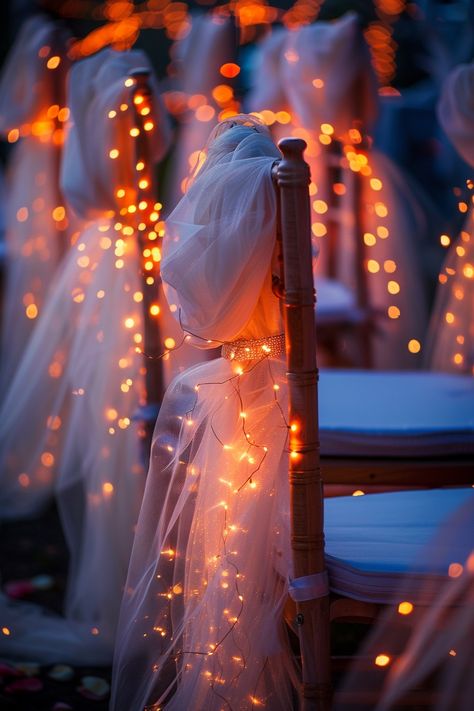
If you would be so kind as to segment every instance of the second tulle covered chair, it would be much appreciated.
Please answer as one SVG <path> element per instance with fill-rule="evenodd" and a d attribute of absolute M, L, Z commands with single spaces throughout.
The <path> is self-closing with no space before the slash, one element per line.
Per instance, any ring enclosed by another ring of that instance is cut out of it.
<path fill-rule="evenodd" d="M 64 27 L 41 15 L 35 15 L 24 24 L 3 68 L 0 83 L 0 134 L 12 144 L 6 178 L 5 201 L 6 280 L 3 301 L 0 382 L 0 394 L 4 395 L 44 305 L 48 289 L 63 255 L 68 251 L 71 237 L 78 225 L 64 201 L 59 186 L 59 171 L 67 118 L 69 112 L 65 104 L 66 79 L 70 63 L 67 56 L 68 33 Z"/>
<path fill-rule="evenodd" d="M 313 239 L 321 251 L 315 269 L 318 298 L 317 308 L 321 342 L 329 332 L 328 351 L 336 346 L 342 354 L 339 365 L 349 362 L 380 369 L 416 368 L 421 358 L 418 348 L 426 330 L 427 310 L 420 253 L 428 236 L 428 216 L 432 207 L 422 190 L 381 153 L 369 147 L 368 138 L 375 122 L 378 101 L 376 81 L 358 18 L 353 12 L 333 22 L 317 22 L 292 31 L 279 31 L 262 45 L 255 87 L 249 99 L 249 106 L 273 122 L 272 131 L 302 138 L 308 143 L 306 157 L 311 169 L 311 215 Z M 351 347 L 351 333 L 359 336 L 356 348 Z M 280 117 L 291 124 L 277 125 Z"/>
<path fill-rule="evenodd" d="M 0 440 L 0 456 L 2 464 L 0 517 L 4 519 L 37 514 L 55 494 L 70 555 L 70 566 L 64 618 L 46 618 L 13 606 L 1 618 L 10 620 L 12 634 L 2 642 L 1 653 L 6 656 L 32 656 L 45 662 L 61 660 L 76 663 L 109 663 L 116 619 L 144 482 L 136 422 L 131 420 L 144 395 L 143 338 L 141 256 L 138 241 L 138 226 L 150 213 L 137 207 L 138 185 L 147 171 L 137 168 L 134 110 L 135 84 L 134 71 L 151 69 L 145 56 L 139 51 L 124 53 L 107 50 L 74 66 L 70 83 L 70 103 L 73 121 L 62 170 L 63 189 L 77 213 L 89 222 L 73 247 L 55 284 L 1 409 L 4 426 Z M 169 137 L 168 121 L 150 78 L 154 131 L 147 131 L 147 160 L 151 165 L 165 153 Z"/>
<path fill-rule="evenodd" d="M 432 369 L 474 375 L 474 210 L 473 205 L 468 209 L 467 201 L 460 201 L 459 207 L 462 211 L 467 211 L 464 228 L 450 247 L 440 274 L 435 304 L 431 318 L 425 363 Z M 474 63 L 457 66 L 446 79 L 438 106 L 438 113 L 441 124 L 445 132 L 466 163 L 474 168 Z M 472 180 L 467 180 L 468 195 L 472 199 L 474 184 Z"/>

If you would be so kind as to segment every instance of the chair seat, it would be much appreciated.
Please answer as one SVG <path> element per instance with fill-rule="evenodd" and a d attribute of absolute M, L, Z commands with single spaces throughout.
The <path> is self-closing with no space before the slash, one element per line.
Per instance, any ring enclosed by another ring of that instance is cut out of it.
<path fill-rule="evenodd" d="M 456 454 L 474 454 L 474 377 L 428 372 L 389 372 L 329 370 L 321 370 L 319 387 L 321 452 L 323 456 L 382 456 L 399 457 L 442 456 Z"/>
<path fill-rule="evenodd" d="M 336 593 L 367 602 L 387 604 L 396 604 L 404 599 L 416 604 L 427 604 L 440 583 L 448 579 L 448 566 L 454 562 L 463 563 L 472 550 L 474 539 L 474 518 L 472 511 L 474 492 L 473 488 L 459 488 L 356 496 L 327 499 L 325 503 L 326 552 L 331 590 Z M 440 531 L 444 532 L 434 548 L 437 556 L 433 559 L 426 559 L 427 546 Z M 465 524 L 455 526 L 458 536 L 450 536 L 449 518 L 456 515 L 457 525 L 465 515 Z"/>
<path fill-rule="evenodd" d="M 316 289 L 317 297 L 316 310 L 318 326 L 339 325 L 342 323 L 353 324 L 359 323 L 365 317 L 361 310 L 357 305 L 355 295 L 352 291 L 339 281 L 319 276 L 316 280 Z"/>

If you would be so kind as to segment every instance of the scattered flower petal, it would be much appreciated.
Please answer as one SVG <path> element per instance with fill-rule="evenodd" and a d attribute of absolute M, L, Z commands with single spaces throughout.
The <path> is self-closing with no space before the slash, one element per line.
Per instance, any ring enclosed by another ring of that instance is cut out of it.
<path fill-rule="evenodd" d="M 40 679 L 31 677 L 29 678 L 19 679 L 11 683 L 4 688 L 4 692 L 10 694 L 24 693 L 25 692 L 29 693 L 38 692 L 43 689 L 43 683 Z"/>
<path fill-rule="evenodd" d="M 5 662 L 0 662 L 0 677 L 18 677 L 23 676 L 23 672 L 15 667 L 9 665 Z"/>
<path fill-rule="evenodd" d="M 54 578 L 49 575 L 44 574 L 33 577 L 30 581 L 35 590 L 49 590 L 53 588 L 54 584 Z"/>
<path fill-rule="evenodd" d="M 48 674 L 49 677 L 58 681 L 67 681 L 71 680 L 74 676 L 74 671 L 72 667 L 65 665 L 58 664 L 51 668 Z"/>
<path fill-rule="evenodd" d="M 4 591 L 9 598 L 16 599 L 21 599 L 30 595 L 35 591 L 35 589 L 30 580 L 13 580 L 6 583 L 4 587 Z"/>
<path fill-rule="evenodd" d="M 33 677 L 40 674 L 40 665 L 36 662 L 19 662 L 14 664 L 17 670 L 18 670 L 28 677 Z"/>
<path fill-rule="evenodd" d="M 110 685 L 106 680 L 99 677 L 90 676 L 86 676 L 81 679 L 81 686 L 77 689 L 81 695 L 92 700 L 99 700 L 105 698 L 108 694 L 110 690 Z"/>

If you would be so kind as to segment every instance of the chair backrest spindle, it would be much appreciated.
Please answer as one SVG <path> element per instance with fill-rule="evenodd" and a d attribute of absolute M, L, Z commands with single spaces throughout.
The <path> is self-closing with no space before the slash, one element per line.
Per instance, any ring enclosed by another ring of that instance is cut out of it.
<path fill-rule="evenodd" d="M 291 540 L 295 581 L 310 576 L 325 578 L 322 483 L 319 458 L 318 394 L 318 372 L 316 358 L 316 329 L 314 311 L 315 297 L 312 268 L 309 192 L 308 187 L 310 180 L 309 168 L 302 157 L 306 143 L 300 139 L 283 139 L 278 145 L 284 156 L 274 172 L 280 199 L 280 225 L 283 249 L 284 303 L 289 404 L 289 440 L 290 446 L 289 471 L 291 509 Z M 330 706 L 329 602 L 327 587 L 323 586 L 323 592 L 303 602 L 297 602 L 297 616 L 302 662 L 302 708 L 306 711 L 327 711 Z"/>
<path fill-rule="evenodd" d="M 135 149 L 137 177 L 137 204 L 141 221 L 146 224 L 146 229 L 137 229 L 141 257 L 145 249 L 151 249 L 155 243 L 149 241 L 148 232 L 153 231 L 156 194 L 149 142 L 154 120 L 152 96 L 149 84 L 149 70 L 139 69 L 130 74 L 135 81 L 133 96 L 134 124 L 138 132 L 135 138 Z M 159 302 L 159 286 L 161 282 L 159 262 L 154 259 L 152 269 L 142 270 L 143 278 L 143 314 L 144 322 L 143 345 L 145 374 L 145 407 L 142 413 L 145 429 L 145 446 L 148 453 L 155 422 L 165 390 L 163 369 L 161 357 L 163 349 L 158 316 L 161 309 Z M 139 203 L 146 203 L 143 212 Z"/>

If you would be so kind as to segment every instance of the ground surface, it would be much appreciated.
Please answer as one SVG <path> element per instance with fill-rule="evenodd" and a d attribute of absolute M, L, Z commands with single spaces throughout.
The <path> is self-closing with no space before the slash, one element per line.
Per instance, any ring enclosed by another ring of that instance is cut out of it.
<path fill-rule="evenodd" d="M 57 612 L 61 612 L 67 569 L 67 553 L 56 511 L 52 508 L 40 518 L 26 522 L 16 522 L 0 526 L 0 566 L 3 588 L 10 581 L 28 580 L 39 575 L 52 576 L 52 586 L 49 590 L 35 591 L 23 598 L 44 605 Z M 11 663 L 6 660 L 5 666 L 0 659 L 0 711 L 106 711 L 108 707 L 108 695 L 100 699 L 86 698 L 80 689 L 83 677 L 97 677 L 110 683 L 110 669 L 84 667 L 67 670 L 65 674 L 72 677 L 62 682 L 51 678 L 52 667 L 36 668 L 32 658 L 30 668 L 25 670 L 16 668 L 10 671 Z M 11 676 L 16 671 L 20 676 Z"/>

